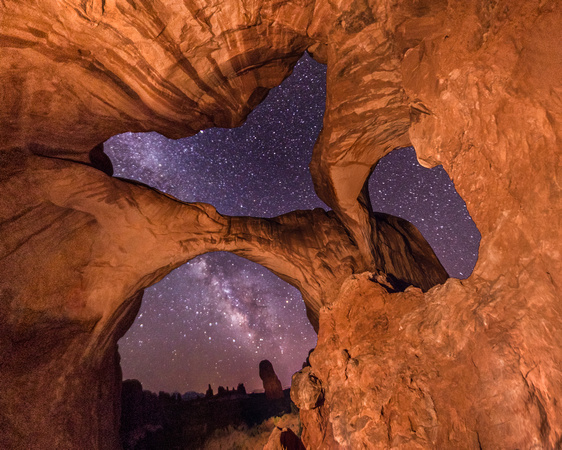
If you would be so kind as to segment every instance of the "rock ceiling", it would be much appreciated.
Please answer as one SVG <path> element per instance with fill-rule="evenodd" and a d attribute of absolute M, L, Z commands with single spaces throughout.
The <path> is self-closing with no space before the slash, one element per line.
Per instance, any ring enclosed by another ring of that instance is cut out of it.
<path fill-rule="evenodd" d="M 1 368 L 0 418 L 7 431 L 0 438 L 2 448 L 117 448 L 118 372 L 116 341 L 134 319 L 144 288 L 192 257 L 208 251 L 229 250 L 259 262 L 302 290 L 311 321 L 320 327 L 320 345 L 310 364 L 325 392 L 326 403 L 302 412 L 306 445 L 349 446 L 378 442 L 382 448 L 408 442 L 436 448 L 463 442 L 469 447 L 556 447 L 562 433 L 562 420 L 556 406 L 560 389 L 562 310 L 559 304 L 561 280 L 562 87 L 561 9 L 557 1 L 304 1 L 172 1 L 143 0 L 25 1 L 5 0 L 0 3 L 0 248 Z M 299 57 L 307 50 L 327 67 L 327 100 L 323 127 L 310 166 L 317 194 L 334 212 L 298 211 L 273 219 L 224 217 L 207 204 L 184 204 L 149 187 L 109 176 L 100 143 L 120 132 L 154 130 L 170 137 L 187 136 L 209 126 L 237 127 L 270 90 L 288 76 Z M 428 290 L 448 277 L 420 234 L 408 222 L 371 212 L 365 182 L 379 159 L 394 148 L 414 144 L 421 163 L 445 166 L 482 234 L 479 262 L 469 281 L 450 280 L 424 294 L 406 284 Z M 363 332 L 362 317 L 383 317 L 389 322 L 379 330 L 395 333 L 388 338 Z M 379 397 L 368 397 L 378 410 L 359 406 L 371 389 L 379 389 Z M 365 380 L 374 374 L 394 373 L 398 382 Z M 365 271 L 373 272 L 368 283 L 349 281 Z M 357 304 L 368 310 L 346 326 Z M 373 369 L 378 359 L 387 361 L 387 372 Z M 454 398 L 449 391 L 460 384 L 464 386 Z M 21 424 L 32 424 L 33 433 L 23 432 Z M 404 397 L 410 385 L 418 394 Z M 410 309 L 392 302 L 400 297 Z M 440 367 L 438 375 L 423 368 Z"/>

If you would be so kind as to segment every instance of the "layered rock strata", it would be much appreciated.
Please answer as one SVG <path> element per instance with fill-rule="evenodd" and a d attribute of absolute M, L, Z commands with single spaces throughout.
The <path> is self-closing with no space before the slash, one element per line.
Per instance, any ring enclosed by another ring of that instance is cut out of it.
<path fill-rule="evenodd" d="M 86 161 L 84 154 L 113 135 L 127 131 L 157 130 L 167 136 L 176 138 L 191 135 L 202 129 L 215 126 L 228 127 L 239 125 L 250 111 L 264 98 L 268 91 L 284 79 L 307 46 L 306 28 L 314 6 L 307 2 L 268 1 L 244 2 L 86 0 L 82 2 L 62 1 L 7 1 L 1 3 L 0 26 L 0 79 L 2 104 L 0 108 L 0 148 L 19 146 L 33 147 L 34 152 Z"/>
<path fill-rule="evenodd" d="M 116 445 L 119 371 L 116 343 L 131 324 L 139 307 L 143 288 L 156 282 L 174 268 L 200 254 L 211 251 L 231 251 L 260 263 L 300 289 L 306 299 L 309 316 L 316 326 L 319 308 L 333 299 L 336 287 L 356 269 L 362 257 L 335 216 L 322 210 L 293 212 L 273 219 L 221 216 L 210 204 L 186 204 L 141 184 L 117 179 L 85 164 L 6 150 L 0 156 L 3 176 L 0 182 L 3 242 L 0 262 L 2 302 L 0 347 L 4 358 L 0 372 L 3 389 L 0 398 L 2 421 L 10 432 L 2 435 L 4 448 L 27 446 L 51 440 L 60 448 L 111 448 Z M 384 233 L 380 250 L 387 269 L 408 284 L 413 283 L 425 289 L 446 279 L 446 273 L 417 230 L 403 220 L 381 215 L 372 219 Z M 26 435 L 18 427 L 23 423 L 33 424 L 34 432 Z M 26 407 L 22 408 L 18 399 L 24 398 Z M 98 421 L 86 419 L 94 413 Z M 67 416 L 73 420 L 58 419 Z"/>
<path fill-rule="evenodd" d="M 312 322 L 320 325 L 320 343 L 306 375 L 322 393 L 303 415 L 306 445 L 349 447 L 364 442 L 379 445 L 554 448 L 560 445 L 562 422 L 558 409 L 562 383 L 562 312 L 559 301 L 562 282 L 562 163 L 561 8 L 557 0 L 399 1 L 183 2 L 175 1 L 4 1 L 0 3 L 0 237 L 1 379 L 2 448 L 116 448 L 119 374 L 116 342 L 133 320 L 144 288 L 193 256 L 207 251 L 228 250 L 258 261 L 301 290 Z M 111 166 L 97 145 L 113 134 L 126 131 L 155 130 L 176 138 L 209 126 L 235 126 L 286 76 L 306 48 L 328 67 L 327 104 L 323 130 L 315 148 L 311 169 L 317 193 L 335 212 L 294 212 L 275 219 L 231 218 L 221 216 L 209 205 L 182 203 L 142 185 L 110 178 Z M 424 294 L 404 285 L 413 284 L 427 290 L 447 277 L 427 245 L 408 223 L 371 212 L 365 182 L 379 159 L 393 148 L 414 143 L 421 162 L 428 166 L 442 164 L 452 178 L 482 235 L 478 264 L 468 281 L 451 281 Z M 356 276 L 365 271 L 380 274 L 374 282 Z M 336 354 L 331 366 L 323 359 Z"/>
<path fill-rule="evenodd" d="M 407 3 L 398 5 L 389 22 L 398 25 L 390 36 L 398 50 L 404 52 L 401 64 L 402 82 L 412 115 L 409 135 L 421 162 L 430 167 L 441 163 L 453 179 L 482 235 L 479 258 L 472 277 L 464 281 L 451 280 L 423 295 L 419 291 L 389 292 L 388 284 L 360 278 L 347 280 L 338 300 L 320 313 L 319 345 L 310 357 L 311 367 L 297 378 L 315 380 L 301 387 L 305 393 L 320 389 L 326 401 L 320 406 L 310 405 L 300 414 L 305 424 L 304 442 L 311 448 L 403 447 L 428 448 L 558 448 L 561 442 L 562 426 L 559 411 L 562 352 L 559 344 L 562 314 L 560 299 L 562 200 L 560 185 L 561 173 L 562 102 L 558 72 L 562 67 L 562 56 L 557 44 L 562 36 L 553 24 L 562 18 L 560 6 L 554 2 L 449 2 L 422 5 L 416 14 L 409 14 Z"/>

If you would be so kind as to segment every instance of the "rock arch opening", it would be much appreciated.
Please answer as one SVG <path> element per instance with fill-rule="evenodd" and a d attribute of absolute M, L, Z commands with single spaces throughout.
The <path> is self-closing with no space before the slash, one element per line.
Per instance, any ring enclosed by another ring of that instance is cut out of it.
<path fill-rule="evenodd" d="M 305 55 L 296 66 L 293 74 L 279 86 L 273 89 L 266 100 L 252 112 L 243 126 L 233 129 L 208 129 L 190 138 L 172 140 L 155 133 L 128 133 L 111 138 L 105 145 L 105 151 L 112 158 L 116 176 L 137 180 L 185 201 L 200 201 L 212 204 L 222 214 L 270 217 L 300 209 L 327 208 L 314 191 L 308 167 L 314 143 L 322 126 L 326 89 L 326 68 Z M 412 168 L 412 151 L 401 149 L 393 152 L 379 163 L 370 180 L 370 189 L 374 210 L 402 217 L 416 224 L 422 233 L 427 235 L 426 223 L 432 222 L 428 240 L 434 245 L 458 237 L 459 219 L 450 214 L 428 216 L 425 201 L 427 196 L 435 198 L 434 210 L 439 211 L 441 205 L 464 204 L 460 198 L 449 195 L 440 203 L 438 191 L 457 194 L 449 178 L 437 170 Z M 225 285 L 236 283 L 233 266 L 240 271 L 249 270 L 259 277 L 270 276 L 267 270 L 229 254 L 219 252 L 202 256 L 176 271 L 148 290 L 136 324 L 123 339 L 123 364 L 126 376 L 150 379 L 153 375 L 149 366 L 143 365 L 137 356 L 152 338 L 143 323 L 149 316 L 155 330 L 171 330 L 174 319 L 165 319 L 169 312 L 157 311 L 166 305 L 184 302 L 187 308 L 194 307 L 183 300 L 194 284 L 199 283 L 193 269 L 209 262 L 216 271 L 207 275 L 207 281 L 213 278 L 215 283 Z M 444 245 L 437 248 L 451 275 L 463 278 L 472 270 L 474 256 L 467 244 L 461 248 Z M 188 336 L 186 330 L 179 325 L 174 342 L 165 342 L 166 350 L 157 358 L 167 355 L 167 364 L 174 368 L 182 358 L 177 349 Z M 215 320 L 198 323 L 199 336 L 192 348 L 208 347 Z M 170 387 L 149 384 L 150 388 L 179 390 L 182 382 L 172 373 L 169 378 Z M 402 195 L 406 186 L 422 187 L 423 198 Z M 298 332 L 307 334 L 303 348 L 304 355 L 313 346 L 311 330 Z M 275 283 L 280 292 L 291 288 L 277 278 Z M 209 309 L 200 311 L 201 315 L 211 315 Z M 454 254 L 447 253 L 447 248 L 454 248 Z M 220 301 L 222 294 L 215 293 L 215 298 Z M 437 189 L 426 191 L 425 185 Z M 239 338 L 234 347 L 241 347 Z M 196 382 L 205 385 L 205 379 Z"/>
<path fill-rule="evenodd" d="M 199 256 L 171 273 L 157 284 L 145 290 L 142 308 L 133 325 L 119 343 L 124 378 L 135 378 L 140 380 L 145 388 L 153 391 L 180 392 L 193 391 L 204 393 L 209 383 L 216 390 L 218 386 L 235 387 L 239 383 L 244 383 L 248 393 L 262 388 L 257 368 L 260 361 L 266 359 L 271 360 L 284 387 L 288 387 L 293 373 L 300 369 L 309 351 L 316 343 L 316 335 L 306 316 L 305 307 L 299 291 L 283 281 L 262 266 L 229 253 L 217 252 Z"/>
<path fill-rule="evenodd" d="M 465 279 L 472 273 L 477 260 L 480 234 L 466 207 L 465 203 L 456 191 L 453 183 L 444 169 L 440 166 L 430 169 L 424 168 L 419 164 L 413 146 L 394 150 L 379 161 L 369 180 L 369 190 L 373 209 L 403 218 L 414 224 L 429 243 L 451 277 Z"/>
<path fill-rule="evenodd" d="M 314 144 L 322 127 L 326 88 L 326 68 L 306 55 L 296 65 L 292 75 L 279 86 L 271 90 L 267 98 L 249 116 L 242 126 L 231 129 L 214 128 L 202 131 L 191 137 L 177 140 L 169 139 L 157 133 L 127 133 L 115 136 L 104 143 L 104 149 L 113 161 L 116 176 L 137 180 L 187 202 L 204 202 L 212 204 L 221 214 L 272 217 L 295 210 L 326 207 L 315 194 L 310 173 L 308 168 Z"/>
<path fill-rule="evenodd" d="M 147 290 L 136 322 L 121 341 L 122 363 L 125 377 L 139 378 L 149 389 L 174 391 L 193 382 L 189 389 L 200 389 L 210 383 L 246 382 L 249 390 L 259 382 L 256 366 L 249 368 L 250 358 L 279 360 L 278 374 L 286 387 L 289 383 L 291 374 L 298 369 L 315 343 L 315 334 L 308 321 L 300 292 L 259 265 L 228 253 L 218 252 L 201 256 L 181 267 Z M 209 202 L 222 214 L 271 217 L 299 209 L 327 208 L 315 194 L 308 168 L 313 146 L 321 129 L 325 98 L 325 67 L 305 55 L 284 83 L 271 91 L 267 99 L 252 112 L 243 126 L 233 129 L 209 129 L 187 139 L 171 140 L 157 133 L 131 133 L 115 136 L 105 143 L 104 150 L 112 160 L 116 176 L 140 181 L 185 201 Z M 213 301 L 218 301 L 225 313 L 229 310 L 237 317 L 231 325 L 210 310 Z M 269 310 L 267 314 L 248 318 L 247 313 L 259 307 L 260 302 Z M 246 304 L 236 305 L 241 300 L 223 290 L 249 290 L 243 295 Z M 184 305 L 178 317 L 170 317 L 168 307 L 175 308 L 180 304 Z M 226 325 L 233 333 L 216 333 L 214 328 Z M 168 366 L 172 372 L 167 376 L 154 376 Z M 220 357 L 218 347 L 221 343 L 230 354 Z M 212 346 L 216 357 L 207 359 L 206 352 Z M 189 347 L 201 353 L 185 355 Z M 241 334 L 245 326 L 253 337 Z M 180 373 L 179 364 L 183 357 L 184 373 Z M 161 386 L 151 379 L 166 379 Z M 142 321 L 149 319 L 152 325 L 150 329 Z M 161 335 L 162 330 L 170 334 L 168 340 Z M 201 299 L 203 289 L 210 297 Z M 248 380 L 238 380 L 243 372 Z M 153 360 L 144 365 L 143 357 Z M 190 295 L 197 298 L 190 304 Z M 273 321 L 279 321 L 275 331 Z M 239 324 L 238 318 L 248 323 Z M 190 313 L 198 317 L 189 318 Z"/>
<path fill-rule="evenodd" d="M 562 109 L 559 97 L 561 11 L 556 1 L 438 2 L 282 2 L 226 2 L 219 8 L 196 7 L 190 2 L 83 2 L 75 8 L 67 2 L 4 0 L 0 7 L 1 145 L 0 346 L 4 357 L 0 366 L 0 422 L 6 431 L 0 437 L 1 448 L 119 448 L 116 425 L 119 366 L 115 343 L 134 318 L 142 290 L 198 254 L 226 250 L 253 258 L 301 289 L 311 321 L 332 323 L 310 360 L 316 378 L 323 387 L 325 404 L 309 414 L 302 440 L 308 447 L 366 447 L 375 440 L 388 448 L 407 442 L 422 447 L 526 448 L 538 445 L 554 449 L 560 442 L 561 328 L 561 173 Z M 307 48 L 328 65 L 328 93 L 324 129 L 312 167 L 317 193 L 335 212 L 296 211 L 275 219 L 223 216 L 207 204 L 183 204 L 146 186 L 108 176 L 89 152 L 108 137 L 127 131 L 153 130 L 178 138 L 212 126 L 235 127 L 286 75 Z M 376 162 L 384 155 L 411 142 L 427 165 L 443 164 L 469 208 L 482 235 L 475 275 L 464 281 L 449 279 L 421 234 L 406 222 L 368 214 L 364 182 Z M 382 277 L 373 283 L 373 267 L 425 288 L 401 291 Z M 321 306 L 343 300 L 338 312 Z M 333 297 L 345 286 L 352 295 Z M 378 303 L 357 300 L 378 297 Z"/>

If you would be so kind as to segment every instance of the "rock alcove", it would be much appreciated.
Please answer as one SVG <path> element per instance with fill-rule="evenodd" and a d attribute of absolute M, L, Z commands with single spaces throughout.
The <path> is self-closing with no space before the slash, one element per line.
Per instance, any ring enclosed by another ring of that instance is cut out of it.
<path fill-rule="evenodd" d="M 317 340 L 298 304 L 299 299 L 279 281 L 272 280 L 266 269 L 225 254 L 209 254 L 193 267 L 182 268 L 182 275 L 170 275 L 146 291 L 138 319 L 119 343 L 124 378 L 137 378 L 152 391 L 177 391 L 199 389 L 204 392 L 208 384 L 228 386 L 242 381 L 251 389 L 260 387 L 255 368 L 261 359 L 272 358 L 284 386 L 289 386 L 291 374 L 299 369 Z M 138 180 L 184 201 L 204 201 L 231 215 L 275 216 L 294 209 L 307 209 L 324 206 L 314 192 L 308 169 L 314 143 L 321 128 L 325 93 L 325 68 L 306 55 L 299 61 L 290 77 L 269 93 L 265 101 L 256 108 L 242 127 L 237 129 L 209 130 L 194 137 L 174 141 L 155 134 L 127 134 L 110 139 L 103 147 L 113 162 L 116 176 Z M 478 243 L 473 234 L 478 233 L 452 183 L 442 169 L 427 170 L 417 163 L 413 148 L 394 151 L 379 163 L 369 181 L 369 188 L 374 210 L 400 216 L 414 223 L 430 243 L 439 245 L 437 255 L 453 277 L 466 278 L 472 270 Z M 242 303 L 236 294 L 222 292 L 215 287 L 216 282 L 230 291 L 238 285 L 245 285 Z M 256 298 L 267 311 L 259 318 L 253 314 Z M 230 315 L 233 308 L 238 318 L 233 324 L 220 315 Z M 206 286 L 201 284 L 202 275 L 196 268 L 205 265 Z M 248 291 L 255 287 L 254 298 L 248 298 Z M 259 292 L 258 286 L 268 289 L 267 295 Z"/>
<path fill-rule="evenodd" d="M 501 448 L 554 448 L 560 445 L 562 426 L 559 409 L 562 359 L 561 260 L 562 107 L 559 75 L 562 71 L 560 2 L 540 1 L 316 2 L 224 2 L 219 5 L 191 2 L 25 2 L 6 0 L 0 5 L 0 131 L 1 163 L 0 346 L 2 353 L 0 407 L 3 448 L 119 448 L 117 432 L 119 372 L 115 343 L 135 317 L 143 290 L 195 255 L 222 249 L 256 260 L 301 290 L 310 320 L 319 330 L 319 342 L 292 395 L 302 407 L 303 441 L 309 448 L 392 446 Z M 125 131 L 157 131 L 175 139 L 212 126 L 235 127 L 264 97 L 267 91 L 282 81 L 305 50 L 327 65 L 327 98 L 323 129 L 313 154 L 311 172 L 318 195 L 334 212 L 293 212 L 276 219 L 222 217 L 210 205 L 181 203 L 144 185 L 108 177 L 98 143 Z M 424 166 L 444 165 L 482 235 L 478 263 L 468 280 L 448 279 L 421 236 L 408 223 L 372 213 L 364 186 L 371 169 L 389 151 L 412 144 Z M 322 393 L 314 403 L 301 402 L 308 390 Z"/>

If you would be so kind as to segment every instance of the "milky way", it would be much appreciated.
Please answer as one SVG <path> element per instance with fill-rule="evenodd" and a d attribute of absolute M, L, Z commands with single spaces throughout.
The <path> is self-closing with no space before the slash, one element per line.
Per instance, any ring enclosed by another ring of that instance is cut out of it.
<path fill-rule="evenodd" d="M 219 252 L 198 257 L 173 272 L 156 285 L 146 290 L 140 313 L 128 333 L 119 342 L 124 378 L 138 378 L 146 389 L 184 392 L 190 390 L 203 392 L 209 383 L 214 386 L 234 386 L 243 381 L 249 391 L 261 388 L 257 365 L 263 359 L 270 359 L 284 386 L 289 386 L 292 373 L 300 369 L 309 351 L 316 344 L 316 336 L 306 317 L 304 305 L 299 292 L 262 267 L 231 254 Z M 185 201 L 211 203 L 221 214 L 271 217 L 298 209 L 326 208 L 314 192 L 308 168 L 314 143 L 321 128 L 325 94 L 325 67 L 305 56 L 297 65 L 293 74 L 280 86 L 271 91 L 268 97 L 248 118 L 243 126 L 232 130 L 218 129 L 205 130 L 193 137 L 174 141 L 153 133 L 119 135 L 107 141 L 104 148 L 114 163 L 116 176 L 138 180 Z M 470 274 L 476 259 L 479 234 L 447 175 L 440 167 L 428 171 L 417 164 L 413 148 L 395 150 L 379 163 L 369 183 L 374 209 L 403 217 L 415 224 L 435 250 L 445 267 L 452 276 L 464 278 Z"/>

